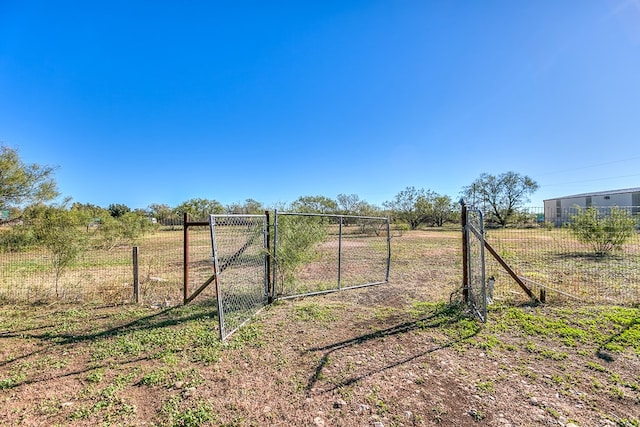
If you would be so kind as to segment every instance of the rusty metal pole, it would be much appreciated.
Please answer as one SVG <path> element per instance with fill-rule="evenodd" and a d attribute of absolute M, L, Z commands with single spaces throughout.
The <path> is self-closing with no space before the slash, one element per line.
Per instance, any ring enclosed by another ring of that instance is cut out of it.
<path fill-rule="evenodd" d="M 189 274 L 188 270 L 189 260 L 189 235 L 188 231 L 189 223 L 189 216 L 187 212 L 185 212 L 183 218 L 183 304 L 187 304 L 188 292 L 188 286 Z"/>
<path fill-rule="evenodd" d="M 460 199 L 461 207 L 461 216 L 462 238 L 462 253 L 463 283 L 463 299 L 466 304 L 469 297 L 468 293 L 469 291 L 468 286 L 469 282 L 468 261 L 468 239 L 467 216 L 467 207 L 464 199 Z"/>

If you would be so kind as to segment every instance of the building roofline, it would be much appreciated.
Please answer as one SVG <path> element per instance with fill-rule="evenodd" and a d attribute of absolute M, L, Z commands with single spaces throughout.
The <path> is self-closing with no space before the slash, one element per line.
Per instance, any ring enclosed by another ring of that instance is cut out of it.
<path fill-rule="evenodd" d="M 587 193 L 583 193 L 572 195 L 551 198 L 542 200 L 543 202 L 551 200 L 564 199 L 591 196 L 611 195 L 618 194 L 631 193 L 636 192 L 640 192 L 640 187 L 634 187 L 636 188 L 631 188 L 614 190 L 594 192 Z"/>

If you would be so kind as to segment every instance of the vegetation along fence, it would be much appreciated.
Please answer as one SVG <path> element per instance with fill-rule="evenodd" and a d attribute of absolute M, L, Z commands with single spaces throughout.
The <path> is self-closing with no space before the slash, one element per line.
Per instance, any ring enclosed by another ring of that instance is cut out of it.
<path fill-rule="evenodd" d="M 513 224 L 501 228 L 492 226 L 490 213 L 485 211 L 485 244 L 491 249 L 486 251 L 486 283 L 489 300 L 515 303 L 529 302 L 533 297 L 551 303 L 577 302 L 632 305 L 640 304 L 640 237 L 637 226 L 637 216 L 630 210 L 609 208 L 605 212 L 585 209 L 566 214 L 566 220 L 560 227 L 545 219 L 543 208 L 520 213 Z M 92 229 L 79 230 L 88 236 L 82 250 L 67 258 L 65 252 L 41 245 L 32 245 L 16 249 L 7 244 L 0 251 L 0 303 L 65 301 L 72 302 L 123 303 L 135 301 L 133 268 L 134 254 L 133 246 L 137 247 L 138 283 L 138 300 L 147 305 L 171 306 L 180 304 L 212 276 L 212 244 L 209 223 L 190 227 L 189 244 L 185 246 L 183 222 L 159 225 L 131 242 L 108 244 L 96 241 Z M 278 213 L 277 225 L 280 230 L 276 247 L 269 250 L 277 252 L 269 289 L 271 299 L 328 291 L 388 280 L 388 224 L 381 220 L 333 216 L 293 215 Z M 440 250 L 459 260 L 460 240 L 450 239 L 446 243 L 456 246 Z M 198 299 L 215 301 L 215 286 L 203 290 Z M 309 241 L 299 241 L 291 237 L 305 226 Z M 453 282 L 462 283 L 461 269 L 447 272 Z M 11 226 L 4 224 L 0 232 L 4 237 Z M 369 259 L 370 270 L 357 260 Z M 296 249 L 296 245 L 309 244 L 306 250 Z M 424 286 L 442 286 L 442 281 L 438 281 Z M 513 276 L 517 277 L 530 293 L 525 291 Z"/>
<path fill-rule="evenodd" d="M 323 214 L 289 213 L 276 211 L 274 225 L 274 241 L 275 267 L 273 271 L 273 298 L 279 299 L 330 292 L 338 290 L 386 283 L 389 278 L 391 253 L 390 242 L 390 226 L 389 219 L 385 217 L 373 217 Z"/>
<path fill-rule="evenodd" d="M 19 302 L 42 303 L 53 301 L 113 303 L 123 303 L 135 301 L 134 278 L 138 284 L 138 299 L 144 303 L 162 306 L 175 305 L 180 301 L 183 278 L 183 235 L 181 222 L 173 225 L 160 226 L 148 233 L 136 238 L 135 245 L 120 243 L 106 246 L 93 237 L 92 230 L 78 230 L 78 233 L 86 233 L 86 243 L 71 258 L 67 244 L 62 244 L 58 247 L 31 246 L 17 250 L 5 250 L 0 253 L 0 302 Z M 210 239 L 207 232 L 206 239 L 209 250 L 209 269 L 211 268 Z M 138 270 L 135 278 L 133 266 L 136 252 Z"/>
<path fill-rule="evenodd" d="M 51 301 L 116 303 L 137 302 L 165 307 L 177 305 L 192 299 L 216 301 L 216 286 L 211 286 L 214 271 L 211 227 L 209 221 L 192 221 L 186 216 L 183 221 L 170 225 L 159 225 L 146 234 L 137 237 L 133 247 L 129 244 L 116 244 L 105 247 L 91 241 L 92 231 L 77 230 L 78 234 L 87 232 L 89 242 L 84 245 L 82 251 L 62 262 L 60 253 L 39 245 L 0 252 L 0 302 L 47 302 Z M 390 261 L 389 222 L 387 218 L 287 213 L 277 212 L 274 217 L 273 258 L 265 257 L 267 263 L 273 260 L 272 274 L 268 274 L 266 289 L 259 291 L 271 299 L 291 297 L 388 282 Z M 215 216 L 220 265 L 223 271 L 230 261 L 247 261 L 250 252 L 255 262 L 258 249 L 253 247 L 234 260 L 227 259 L 251 238 L 253 243 L 257 231 L 266 227 L 256 219 L 264 216 Z M 229 284 L 232 272 L 239 272 L 237 264 L 234 269 L 220 273 L 219 278 Z M 262 256 L 271 250 L 267 248 L 260 248 Z"/>

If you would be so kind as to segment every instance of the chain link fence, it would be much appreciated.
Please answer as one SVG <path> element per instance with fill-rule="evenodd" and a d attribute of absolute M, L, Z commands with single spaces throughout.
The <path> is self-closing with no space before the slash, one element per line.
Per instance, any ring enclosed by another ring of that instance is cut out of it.
<path fill-rule="evenodd" d="M 389 218 L 276 212 L 274 221 L 275 237 L 274 243 L 275 263 L 273 282 L 274 286 L 274 298 L 285 298 L 331 292 L 343 289 L 381 284 L 388 282 L 390 262 Z"/>
<path fill-rule="evenodd" d="M 263 215 L 210 215 L 210 222 L 211 240 L 215 278 L 214 282 L 217 297 L 220 338 L 224 340 L 247 321 L 268 302 L 267 238 L 267 217 Z"/>

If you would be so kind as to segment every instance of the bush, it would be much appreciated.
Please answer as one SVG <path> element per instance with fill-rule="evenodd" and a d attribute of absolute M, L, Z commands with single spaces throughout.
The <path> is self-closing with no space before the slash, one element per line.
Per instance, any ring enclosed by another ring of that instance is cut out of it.
<path fill-rule="evenodd" d="M 16 225 L 4 230 L 0 230 L 0 252 L 17 252 L 29 249 L 31 247 L 37 243 L 37 240 L 33 230 L 22 225 Z"/>
<path fill-rule="evenodd" d="M 292 283 L 295 279 L 295 275 L 300 266 L 315 259 L 317 256 L 316 245 L 324 240 L 326 235 L 326 228 L 322 223 L 322 218 L 316 217 L 280 216 L 278 226 L 278 243 L 276 251 L 276 264 L 277 272 L 281 285 L 287 285 Z"/>
<path fill-rule="evenodd" d="M 577 214 L 573 216 L 569 228 L 572 233 L 580 242 L 589 244 L 597 255 L 605 255 L 610 253 L 615 250 L 620 250 L 623 244 L 627 242 L 634 232 L 637 224 L 636 220 L 630 215 L 628 211 L 617 207 L 612 207 L 607 215 L 602 214 L 598 209 L 591 207 L 585 210 L 579 209 Z"/>

